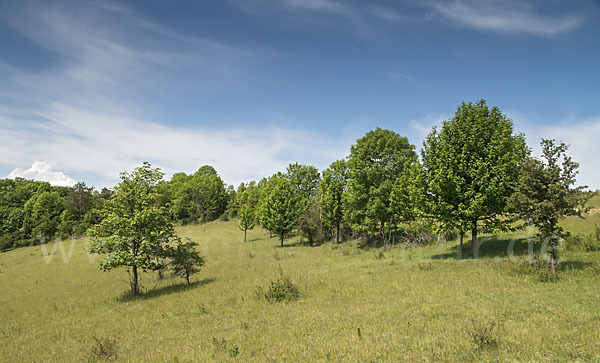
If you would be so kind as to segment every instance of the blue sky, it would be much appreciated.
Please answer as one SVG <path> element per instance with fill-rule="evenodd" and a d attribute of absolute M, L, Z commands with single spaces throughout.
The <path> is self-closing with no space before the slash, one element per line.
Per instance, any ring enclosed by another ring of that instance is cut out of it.
<path fill-rule="evenodd" d="M 0 175 L 35 177 L 65 184 L 77 180 L 99 187 L 116 185 L 120 171 L 130 170 L 146 159 L 170 174 L 180 171 L 189 173 L 206 164 L 213 165 L 229 185 L 267 176 L 293 162 L 312 164 L 321 169 L 348 154 L 351 143 L 377 126 L 400 132 L 419 148 L 431 127 L 452 116 L 459 102 L 485 99 L 514 120 L 516 132 L 525 132 L 528 143 L 536 152 L 540 137 L 555 138 L 571 144 L 571 154 L 581 165 L 579 182 L 600 189 L 600 172 L 595 156 L 600 129 L 600 1 L 399 0 L 395 1 L 285 0 L 126 1 L 0 1 Z"/>

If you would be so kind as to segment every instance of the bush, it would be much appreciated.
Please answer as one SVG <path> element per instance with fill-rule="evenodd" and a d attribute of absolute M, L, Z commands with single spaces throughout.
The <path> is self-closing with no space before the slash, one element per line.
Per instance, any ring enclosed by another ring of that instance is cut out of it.
<path fill-rule="evenodd" d="M 293 283 L 289 277 L 285 276 L 282 269 L 279 269 L 280 276 L 277 280 L 271 281 L 270 285 L 265 291 L 262 287 L 257 287 L 256 291 L 257 297 L 262 298 L 270 302 L 294 301 L 299 299 L 300 295 L 298 287 Z"/>
<path fill-rule="evenodd" d="M 118 356 L 118 341 L 116 337 L 108 335 L 110 336 L 99 337 L 95 336 L 92 337 L 93 341 L 87 353 L 87 360 L 91 362 L 102 361 L 113 361 L 117 360 Z"/>
<path fill-rule="evenodd" d="M 311 245 L 322 244 L 325 238 L 322 225 L 321 214 L 318 205 L 315 204 L 301 215 L 298 219 L 298 228 L 302 236 L 306 238 Z"/>
<path fill-rule="evenodd" d="M 595 232 L 591 233 L 586 236 L 578 235 L 571 235 L 566 238 L 566 242 L 567 248 L 576 250 L 580 250 L 588 252 L 593 251 L 600 251 L 600 226 L 595 225 Z"/>
<path fill-rule="evenodd" d="M 13 243 L 11 238 L 10 237 L 10 236 L 2 234 L 1 236 L 0 234 L 0 251 L 6 251 L 12 248 L 13 247 Z"/>
<path fill-rule="evenodd" d="M 522 274 L 527 275 L 532 275 L 538 277 L 541 282 L 556 282 L 560 279 L 561 275 L 560 268 L 560 262 L 556 267 L 556 271 L 553 273 L 551 269 L 551 265 L 548 260 L 541 256 L 535 256 L 532 261 L 526 261 L 518 263 L 514 263 L 515 271 Z"/>
<path fill-rule="evenodd" d="M 471 339 L 477 348 L 482 350 L 487 349 L 497 349 L 499 340 L 498 333 L 499 324 L 494 320 L 488 322 L 471 318 L 470 321 L 465 330 L 466 333 Z"/>
<path fill-rule="evenodd" d="M 437 239 L 437 235 L 432 231 L 431 224 L 426 221 L 414 221 L 405 226 L 405 227 L 395 234 L 395 240 L 400 242 L 406 247 L 410 247 L 424 245 L 428 245 L 434 243 Z"/>

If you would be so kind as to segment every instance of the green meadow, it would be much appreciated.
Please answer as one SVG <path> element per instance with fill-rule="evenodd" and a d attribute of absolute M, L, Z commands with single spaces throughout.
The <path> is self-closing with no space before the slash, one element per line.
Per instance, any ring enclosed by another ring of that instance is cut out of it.
<path fill-rule="evenodd" d="M 142 275 L 143 295 L 133 298 L 128 293 L 127 272 L 123 269 L 102 273 L 86 250 L 87 239 L 71 240 L 17 249 L 0 254 L 0 361 L 236 361 L 508 361 L 600 361 L 600 252 L 562 251 L 558 274 L 550 277 L 530 262 L 528 241 L 514 237 L 525 237 L 527 232 L 484 237 L 479 259 L 456 259 L 457 241 L 412 248 L 397 245 L 390 248 L 371 248 L 354 241 L 309 247 L 298 237 L 287 239 L 283 248 L 260 227 L 249 231 L 246 244 L 235 220 L 178 227 L 178 234 L 195 240 L 207 263 L 188 288 L 183 279 L 167 276 L 160 281 L 155 272 Z M 256 292 L 279 278 L 281 271 L 301 290 L 299 300 L 269 303 Z M 563 225 L 574 233 L 591 233 L 600 221 L 598 209 L 589 212 L 584 220 L 570 216 Z M 538 255 L 541 246 L 531 245 L 532 252 Z M 464 256 L 468 256 L 469 244 L 464 245 Z"/>

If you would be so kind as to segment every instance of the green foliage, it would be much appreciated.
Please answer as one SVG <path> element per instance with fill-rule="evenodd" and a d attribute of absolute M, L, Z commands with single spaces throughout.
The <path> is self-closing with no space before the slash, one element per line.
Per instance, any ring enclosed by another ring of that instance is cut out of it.
<path fill-rule="evenodd" d="M 79 220 L 83 219 L 84 215 L 92 209 L 94 204 L 93 195 L 93 187 L 87 187 L 85 183 L 81 182 L 76 184 L 76 185 L 69 189 L 67 196 L 65 200 L 65 207 L 70 213 L 74 215 L 74 219 L 78 219 Z"/>
<path fill-rule="evenodd" d="M 104 259 L 99 262 L 99 268 L 106 271 L 117 267 L 126 266 L 132 270 L 131 290 L 134 295 L 139 292 L 138 281 L 138 269 L 147 270 L 158 270 L 163 268 L 158 258 L 165 255 L 165 247 L 171 237 L 175 237 L 174 229 L 170 222 L 167 208 L 160 204 L 160 196 L 157 192 L 156 187 L 157 182 L 162 178 L 163 174 L 158 168 L 152 168 L 148 162 L 144 162 L 142 166 L 129 173 L 121 173 L 122 182 L 116 187 L 112 198 L 105 203 L 103 211 L 104 219 L 89 230 L 93 238 L 88 251 L 105 255 Z"/>
<path fill-rule="evenodd" d="M 298 228 L 300 232 L 303 237 L 307 238 L 310 245 L 320 244 L 324 242 L 323 224 L 321 218 L 322 212 L 320 207 L 318 203 L 314 202 L 311 207 L 299 216 L 298 221 Z"/>
<path fill-rule="evenodd" d="M 197 244 L 188 238 L 186 243 L 182 242 L 181 238 L 175 238 L 176 243 L 175 247 L 169 248 L 167 255 L 170 259 L 169 265 L 172 270 L 173 275 L 185 278 L 188 285 L 190 285 L 190 276 L 200 271 L 205 262 L 203 257 L 196 251 Z"/>
<path fill-rule="evenodd" d="M 343 160 L 339 160 L 332 163 L 329 168 L 323 171 L 323 177 L 319 184 L 319 204 L 322 210 L 322 216 L 323 224 L 331 231 L 335 231 L 336 237 L 336 241 L 340 242 L 340 226 L 344 218 L 343 207 L 343 196 L 346 189 L 348 176 L 346 162 Z"/>
<path fill-rule="evenodd" d="M 395 186 L 410 170 L 411 166 L 417 162 L 417 156 L 412 145 L 408 142 L 407 138 L 401 136 L 392 131 L 378 128 L 370 131 L 353 146 L 348 161 L 348 186 L 344 201 L 344 213 L 352 228 L 371 236 L 380 235 L 382 242 L 386 242 L 386 223 L 389 231 L 398 217 L 392 203 L 391 197 Z"/>
<path fill-rule="evenodd" d="M 279 175 L 275 175 L 269 179 L 265 187 L 265 195 L 260 206 L 260 221 L 262 226 L 268 230 L 280 236 L 281 247 L 283 245 L 284 235 L 292 230 L 296 224 L 301 208 L 301 201 L 293 186 L 289 180 Z"/>
<path fill-rule="evenodd" d="M 255 218 L 254 211 L 247 204 L 243 204 L 238 212 L 239 220 L 239 226 L 240 230 L 244 231 L 244 242 L 246 242 L 246 237 L 247 231 L 253 229 L 255 226 Z"/>
<path fill-rule="evenodd" d="M 239 227 L 244 233 L 244 242 L 246 242 L 247 231 L 254 228 L 257 217 L 257 208 L 260 201 L 260 197 L 258 188 L 255 182 L 253 181 L 247 184 L 242 183 L 239 187 L 236 196 L 235 203 L 239 220 Z"/>
<path fill-rule="evenodd" d="M 586 235 L 575 234 L 571 234 L 566 237 L 566 244 L 567 248 L 571 249 L 584 251 L 588 252 L 595 251 L 600 251 L 600 226 L 595 225 L 595 231 Z"/>
<path fill-rule="evenodd" d="M 538 228 L 540 241 L 552 236 L 550 243 L 556 244 L 558 238 L 567 237 L 562 227 L 558 225 L 559 220 L 570 215 L 580 216 L 585 209 L 585 204 L 591 194 L 582 192 L 587 186 L 574 187 L 579 164 L 573 161 L 566 153 L 568 145 L 561 143 L 557 145 L 554 140 L 541 139 L 542 159 L 530 158 L 523 164 L 523 172 L 518 185 L 517 191 L 511 196 L 510 203 L 511 209 L 521 218 L 531 223 Z"/>
<path fill-rule="evenodd" d="M 64 209 L 64 201 L 57 191 L 47 191 L 37 195 L 37 196 L 26 203 L 25 208 L 26 213 L 28 213 L 28 224 L 27 229 L 31 228 L 31 233 L 33 237 L 49 239 L 53 237 L 57 231 L 60 221 L 60 216 Z"/>
<path fill-rule="evenodd" d="M 226 211 L 229 199 L 229 195 L 224 183 L 213 167 L 205 165 L 192 175 L 187 175 L 184 173 L 178 173 L 173 176 L 170 182 L 171 186 L 171 190 L 170 195 L 173 200 L 173 206 L 175 215 L 177 219 L 185 223 L 194 222 L 206 222 L 214 220 L 218 218 Z"/>
<path fill-rule="evenodd" d="M 72 235 L 79 236 L 83 235 L 88 227 L 99 222 L 98 208 L 104 195 L 95 193 L 83 183 L 78 183 L 73 188 L 52 186 L 45 182 L 41 182 L 16 178 L 15 180 L 5 179 L 0 181 L 0 235 L 3 235 L 3 245 L 7 248 L 24 246 L 51 240 L 57 235 L 62 238 L 66 238 Z"/>
<path fill-rule="evenodd" d="M 509 227 L 511 221 L 501 217 L 506 211 L 506 200 L 514 191 L 518 182 L 522 164 L 529 152 L 522 135 L 513 135 L 513 123 L 496 107 L 488 107 L 484 99 L 476 103 L 462 103 L 458 108 L 453 119 L 444 122 L 441 130 L 433 129 L 425 141 L 422 150 L 422 183 L 424 191 L 423 209 L 426 215 L 433 217 L 449 229 L 455 228 L 461 231 L 472 231 L 474 241 L 477 240 L 478 221 L 484 221 L 489 229 L 500 229 Z M 472 254 L 477 255 L 477 243 L 473 243 Z"/>
<path fill-rule="evenodd" d="M 308 209 L 313 199 L 316 195 L 318 188 L 320 176 L 318 169 L 313 166 L 294 163 L 293 164 L 289 164 L 286 170 L 285 176 L 290 182 L 299 196 L 300 205 L 302 212 Z"/>
<path fill-rule="evenodd" d="M 542 160 L 530 158 L 523 164 L 523 172 L 519 182 L 517 190 L 511 197 L 509 202 L 513 212 L 523 219 L 537 227 L 539 239 L 550 246 L 551 264 L 553 273 L 558 256 L 557 247 L 561 239 L 568 236 L 558 223 L 560 219 L 570 215 L 580 216 L 587 200 L 592 195 L 582 192 L 587 186 L 574 187 L 579 164 L 573 161 L 566 153 L 568 146 L 563 143 L 556 145 L 554 140 L 541 139 Z"/>

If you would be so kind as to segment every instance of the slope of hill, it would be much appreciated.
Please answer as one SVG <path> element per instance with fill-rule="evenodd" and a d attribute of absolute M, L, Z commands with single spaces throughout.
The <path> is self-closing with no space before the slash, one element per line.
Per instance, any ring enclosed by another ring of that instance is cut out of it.
<path fill-rule="evenodd" d="M 509 257 L 510 239 L 484 240 L 479 260 L 453 258 L 456 242 L 409 249 L 396 246 L 389 250 L 364 248 L 353 242 L 309 247 L 292 238 L 283 249 L 261 229 L 250 230 L 245 244 L 235 221 L 180 227 L 178 232 L 197 241 L 207 263 L 188 289 L 183 280 L 169 277 L 159 282 L 155 273 L 143 275 L 142 282 L 147 292 L 136 300 L 124 295 L 128 288 L 126 271 L 100 272 L 85 251 L 86 240 L 63 241 L 64 256 L 58 243 L 19 249 L 0 254 L 0 356 L 2 361 L 75 361 L 114 358 L 124 361 L 173 361 L 238 359 L 242 361 L 301 360 L 395 361 L 400 360 L 491 360 L 501 357 L 508 360 L 548 361 L 600 360 L 599 253 L 565 252 L 559 281 L 542 282 L 544 275 L 536 272 L 534 264 L 526 263 L 527 245 L 522 239 L 514 243 L 515 256 Z M 301 295 L 297 302 L 272 303 L 256 297 L 257 286 L 265 288 L 278 277 L 279 268 L 299 287 Z M 592 226 L 599 216 L 593 216 L 584 223 Z"/>

